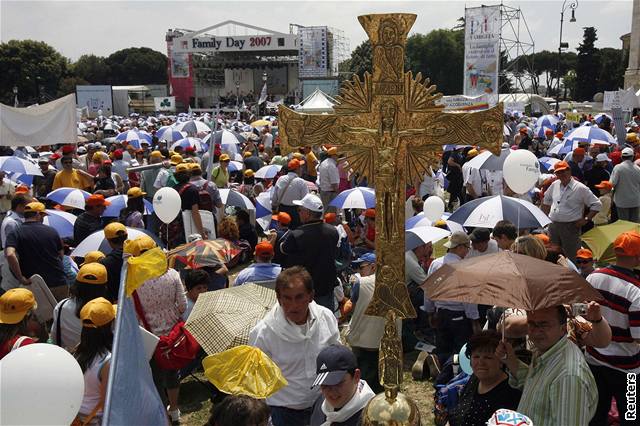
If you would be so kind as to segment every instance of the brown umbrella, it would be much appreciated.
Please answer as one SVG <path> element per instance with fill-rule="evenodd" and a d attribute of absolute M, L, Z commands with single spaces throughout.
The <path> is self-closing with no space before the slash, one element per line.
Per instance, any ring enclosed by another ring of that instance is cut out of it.
<path fill-rule="evenodd" d="M 277 301 L 276 295 L 274 290 L 275 284 L 269 283 L 247 283 L 243 285 L 204 293 L 200 294 L 186 323 L 185 327 L 209 355 L 224 351 L 239 345 L 247 345 L 249 332 L 266 314 Z"/>
<path fill-rule="evenodd" d="M 600 294 L 583 278 L 575 272 L 565 267 L 535 258 L 506 251 L 477 257 L 457 263 L 444 265 L 428 278 L 421 286 L 431 300 L 443 300 L 482 304 L 533 310 L 573 303 L 602 300 Z"/>

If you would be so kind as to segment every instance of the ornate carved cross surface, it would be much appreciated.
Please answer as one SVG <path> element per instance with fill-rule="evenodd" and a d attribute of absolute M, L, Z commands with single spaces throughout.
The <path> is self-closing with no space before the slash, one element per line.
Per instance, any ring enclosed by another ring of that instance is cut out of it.
<path fill-rule="evenodd" d="M 442 106 L 435 103 L 442 96 L 428 80 L 423 81 L 420 73 L 414 78 L 411 72 L 404 72 L 405 43 L 408 33 L 416 18 L 415 14 L 373 14 L 360 16 L 359 21 L 369 36 L 373 53 L 373 74 L 365 73 L 363 82 L 357 75 L 343 85 L 333 114 L 301 114 L 279 105 L 279 129 L 282 149 L 285 153 L 296 147 L 326 144 L 334 145 L 347 155 L 347 160 L 353 170 L 367 176 L 369 183 L 374 185 L 376 192 L 376 255 L 377 269 L 375 293 L 366 314 L 384 317 L 391 310 L 398 319 L 416 317 L 405 284 L 405 261 L 404 210 L 407 177 L 412 182 L 423 174 L 430 164 L 438 164 L 438 153 L 444 144 L 479 144 L 499 155 L 502 142 L 503 113 L 501 104 L 486 111 L 471 113 L 445 113 Z"/>

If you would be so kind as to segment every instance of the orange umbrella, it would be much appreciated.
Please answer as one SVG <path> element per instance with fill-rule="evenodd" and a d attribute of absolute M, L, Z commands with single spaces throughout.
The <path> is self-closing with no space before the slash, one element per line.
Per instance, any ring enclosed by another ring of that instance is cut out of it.
<path fill-rule="evenodd" d="M 591 287 L 587 281 L 574 271 L 562 266 L 528 256 L 505 251 L 498 253 L 476 257 L 458 263 L 444 265 L 429 277 L 421 286 L 431 300 L 444 300 L 509 307 L 530 310 L 541 309 L 566 304 L 602 300 L 600 293 Z"/>

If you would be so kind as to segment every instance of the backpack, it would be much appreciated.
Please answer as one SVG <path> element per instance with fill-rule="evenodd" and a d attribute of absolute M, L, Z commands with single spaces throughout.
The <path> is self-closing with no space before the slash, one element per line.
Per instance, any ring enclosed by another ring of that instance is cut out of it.
<path fill-rule="evenodd" d="M 470 380 L 471 376 L 462 371 L 458 374 L 445 385 L 436 385 L 436 391 L 434 394 L 434 407 L 433 409 L 436 426 L 442 426 L 448 424 L 449 416 L 458 403 L 459 399 L 462 394 L 465 387 Z"/>
<path fill-rule="evenodd" d="M 213 202 L 210 193 L 206 190 L 208 189 L 209 181 L 206 181 L 198 191 L 199 200 L 198 201 L 198 206 L 200 210 L 205 210 L 213 212 Z"/>

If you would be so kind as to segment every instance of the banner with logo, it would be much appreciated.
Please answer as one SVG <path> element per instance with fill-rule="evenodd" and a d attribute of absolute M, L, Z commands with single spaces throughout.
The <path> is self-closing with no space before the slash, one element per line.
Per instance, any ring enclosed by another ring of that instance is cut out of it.
<path fill-rule="evenodd" d="M 113 115 L 112 85 L 78 85 L 76 88 L 76 103 L 79 109 L 86 107 L 88 116 L 92 118 L 98 116 L 100 111 L 102 111 L 102 115 L 107 116 Z"/>
<path fill-rule="evenodd" d="M 485 94 L 498 94 L 498 78 L 500 54 L 501 14 L 501 5 L 485 6 L 465 9 L 465 45 L 463 94 L 467 96 L 477 96 Z"/>
<path fill-rule="evenodd" d="M 154 97 L 154 107 L 155 111 L 164 112 L 176 112 L 175 100 L 175 96 L 170 97 Z"/>
<path fill-rule="evenodd" d="M 300 78 L 318 77 L 326 77 L 328 74 L 328 32 L 327 27 L 300 27 L 298 31 L 299 63 L 299 69 L 298 73 Z"/>

